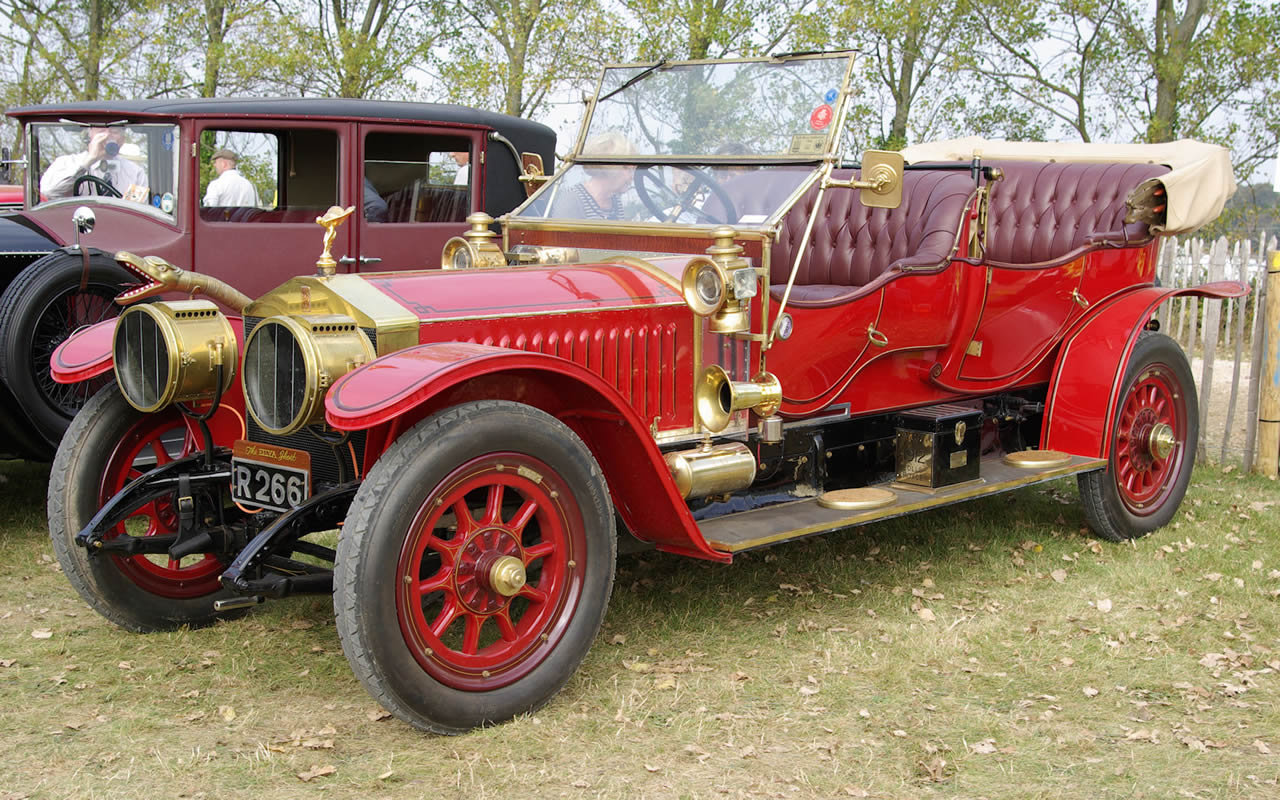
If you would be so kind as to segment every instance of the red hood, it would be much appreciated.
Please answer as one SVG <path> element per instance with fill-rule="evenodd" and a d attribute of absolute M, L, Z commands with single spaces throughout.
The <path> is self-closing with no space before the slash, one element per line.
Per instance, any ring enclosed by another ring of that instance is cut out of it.
<path fill-rule="evenodd" d="M 382 273 L 365 276 L 369 283 L 424 321 L 540 315 L 565 311 L 584 311 L 684 304 L 675 278 L 658 276 L 628 265 L 610 264 L 588 265 L 484 270 L 428 271 L 405 273 Z"/>

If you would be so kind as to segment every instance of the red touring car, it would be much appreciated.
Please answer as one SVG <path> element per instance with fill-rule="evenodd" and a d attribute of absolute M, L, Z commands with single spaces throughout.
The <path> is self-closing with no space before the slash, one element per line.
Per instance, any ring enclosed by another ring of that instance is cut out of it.
<path fill-rule="evenodd" d="M 120 626 L 140 632 L 211 621 L 275 596 L 332 591 L 339 635 L 353 669 L 379 703 L 412 726 L 452 733 L 538 708 L 564 685 L 591 645 L 607 609 L 618 548 L 634 543 L 726 564 L 739 552 L 1074 475 L 1096 535 L 1118 541 L 1152 532 L 1175 514 L 1191 475 L 1198 423 L 1196 393 L 1184 354 L 1151 323 L 1156 307 L 1173 295 L 1238 296 L 1237 283 L 1178 290 L 1153 285 L 1159 234 L 1190 230 L 1213 218 L 1234 187 L 1224 150 L 1188 142 L 1163 147 L 1011 145 L 970 140 L 865 156 L 855 168 L 841 162 L 851 56 L 828 54 L 760 60 L 632 65 L 606 69 L 569 163 L 493 232 L 488 216 L 473 214 L 471 231 L 443 245 L 444 270 L 336 275 L 326 247 L 315 271 L 251 300 L 185 273 L 184 283 L 244 311 L 229 317 L 205 298 L 131 305 L 120 318 L 71 338 L 52 359 L 58 381 L 81 380 L 114 368 L 118 383 L 95 396 L 75 418 L 54 465 L 48 510 L 54 546 L 68 579 L 90 605 Z M 175 273 L 157 259 L 120 253 L 118 260 L 160 281 Z M 336 207 L 320 221 L 332 240 L 347 211 Z"/>

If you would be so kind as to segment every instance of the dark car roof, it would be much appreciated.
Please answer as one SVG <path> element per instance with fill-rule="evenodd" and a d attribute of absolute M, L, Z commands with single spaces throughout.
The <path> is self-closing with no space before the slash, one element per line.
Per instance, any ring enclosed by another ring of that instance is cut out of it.
<path fill-rule="evenodd" d="M 135 100 L 85 101 L 17 107 L 6 111 L 9 116 L 21 119 L 100 116 L 105 120 L 112 115 L 134 117 L 188 117 L 211 116 L 279 118 L 307 118 L 422 121 L 485 126 L 503 132 L 555 134 L 548 127 L 532 121 L 493 112 L 446 104 L 330 98 L 183 98 Z"/>

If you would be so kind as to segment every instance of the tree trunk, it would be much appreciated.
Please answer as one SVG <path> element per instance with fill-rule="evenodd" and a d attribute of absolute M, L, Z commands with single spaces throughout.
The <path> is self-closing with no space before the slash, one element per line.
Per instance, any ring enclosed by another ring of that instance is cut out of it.
<path fill-rule="evenodd" d="M 1153 143 L 1171 141 L 1178 137 L 1179 131 L 1178 111 L 1181 83 L 1184 77 L 1188 53 L 1206 10 L 1206 0 L 1188 0 L 1182 18 L 1178 17 L 1173 0 L 1157 0 L 1154 27 L 1154 47 L 1151 53 L 1152 65 L 1156 80 L 1156 104 L 1148 125 L 1146 140 Z"/>

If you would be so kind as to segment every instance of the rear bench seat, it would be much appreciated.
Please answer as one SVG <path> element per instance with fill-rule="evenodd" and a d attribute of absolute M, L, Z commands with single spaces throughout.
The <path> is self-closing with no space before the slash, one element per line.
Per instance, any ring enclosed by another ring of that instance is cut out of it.
<path fill-rule="evenodd" d="M 823 306 L 841 303 L 858 294 L 860 289 L 885 274 L 905 267 L 939 267 L 951 254 L 964 212 L 976 187 L 967 171 L 908 171 L 904 173 L 902 205 L 895 209 L 870 208 L 860 204 L 858 190 L 828 189 L 788 302 L 802 306 Z M 773 296 L 781 298 L 817 194 L 816 185 L 787 214 L 771 252 L 771 280 Z M 836 170 L 832 178 L 845 180 L 854 175 L 853 170 Z"/>
<path fill-rule="evenodd" d="M 1164 165 L 1138 164 L 1048 163 L 1023 161 L 983 162 L 1003 169 L 1004 179 L 991 184 L 986 245 L 986 262 L 996 266 L 1046 267 L 1071 261 L 1090 249 L 1107 244 L 1142 243 L 1151 238 L 1146 223 L 1124 223 L 1126 197 L 1141 183 L 1170 171 Z"/>

